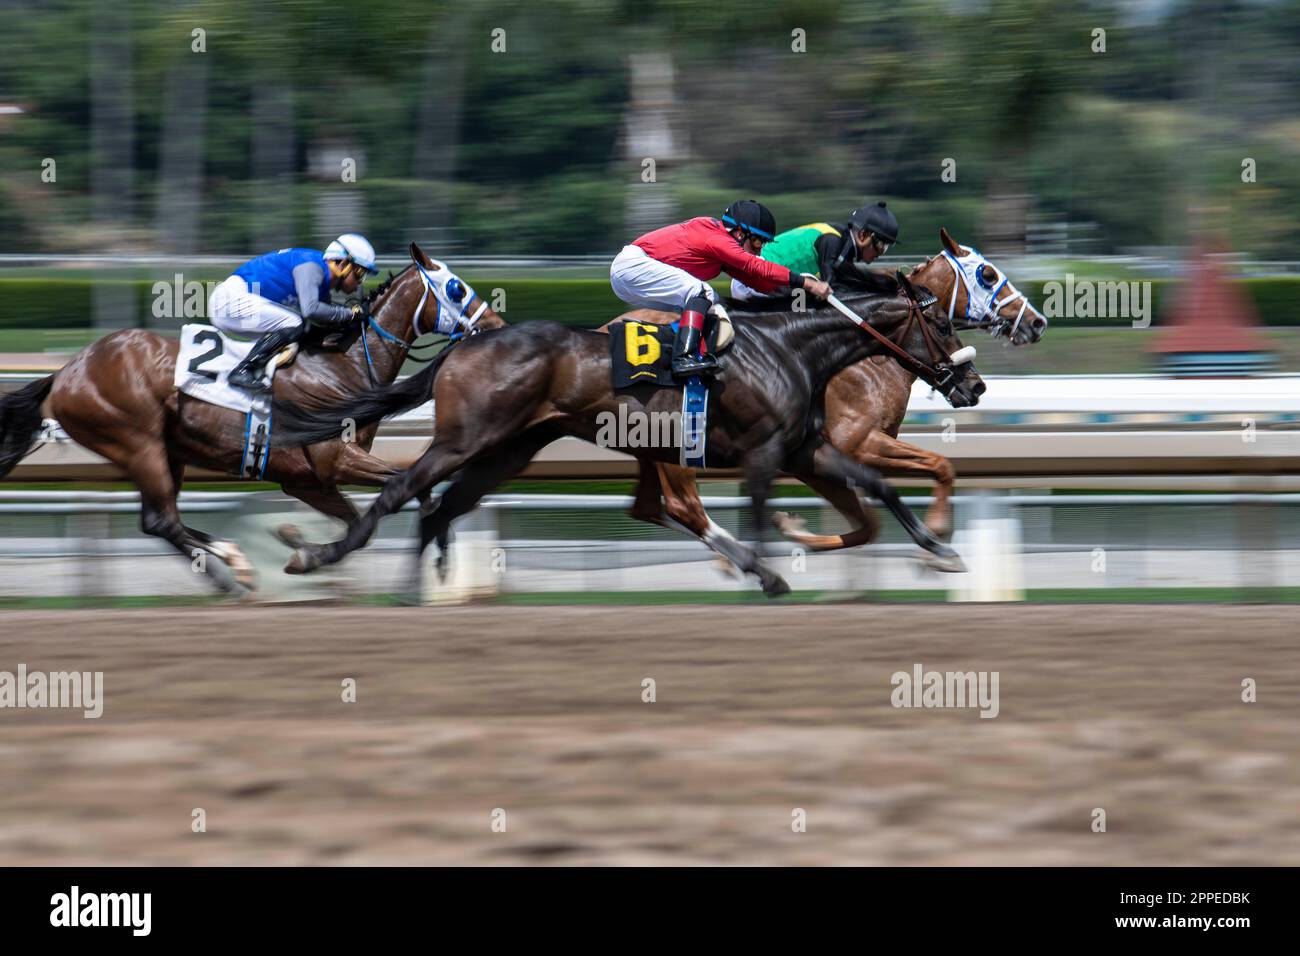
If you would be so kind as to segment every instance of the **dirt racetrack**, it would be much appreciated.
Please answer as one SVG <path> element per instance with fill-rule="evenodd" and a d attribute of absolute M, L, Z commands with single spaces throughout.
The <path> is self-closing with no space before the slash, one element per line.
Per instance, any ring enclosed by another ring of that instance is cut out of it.
<path fill-rule="evenodd" d="M 1221 864 L 1300 864 L 1300 673 L 1295 606 L 954 606 L 808 605 L 736 607 L 489 607 L 458 609 L 256 608 L 0 613 L 0 669 L 104 671 L 104 715 L 95 721 L 68 710 L 0 710 L 0 864 Z M 926 669 L 999 671 L 1000 714 L 984 720 L 973 710 L 894 709 L 889 676 L 918 662 Z M 1258 703 L 1242 703 L 1242 679 L 1258 680 Z M 345 677 L 357 679 L 356 703 L 340 700 Z M 794 809 L 807 811 L 807 832 L 792 832 Z M 657 701 L 642 702 L 642 679 L 655 680 Z M 1106 833 L 1092 832 L 1094 807 L 1106 812 Z M 195 807 L 206 812 L 206 833 L 190 829 Z M 491 830 L 495 808 L 505 810 L 506 832 Z"/>

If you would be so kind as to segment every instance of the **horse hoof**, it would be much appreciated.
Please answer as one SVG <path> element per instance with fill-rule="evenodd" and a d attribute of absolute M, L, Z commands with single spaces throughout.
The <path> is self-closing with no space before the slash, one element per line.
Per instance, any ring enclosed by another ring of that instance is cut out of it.
<path fill-rule="evenodd" d="M 774 524 L 784 535 L 799 536 L 807 534 L 807 523 L 805 518 L 782 511 L 773 512 L 772 519 Z"/>
<path fill-rule="evenodd" d="M 275 529 L 274 536 L 291 549 L 298 549 L 306 546 L 306 541 L 301 531 L 296 525 L 288 524 L 282 524 Z"/>
<path fill-rule="evenodd" d="M 925 552 L 922 560 L 927 567 L 935 571 L 946 573 L 963 573 L 968 570 L 962 559 L 956 552 L 950 550 L 945 554 L 938 554 Z"/>
<path fill-rule="evenodd" d="M 772 579 L 763 583 L 763 590 L 767 597 L 774 598 L 790 593 L 791 589 L 788 583 L 783 578 L 774 575 Z"/>
<path fill-rule="evenodd" d="M 303 574 L 308 573 L 320 566 L 320 560 L 309 548 L 299 547 L 292 554 L 284 566 L 284 572 L 290 574 Z"/>

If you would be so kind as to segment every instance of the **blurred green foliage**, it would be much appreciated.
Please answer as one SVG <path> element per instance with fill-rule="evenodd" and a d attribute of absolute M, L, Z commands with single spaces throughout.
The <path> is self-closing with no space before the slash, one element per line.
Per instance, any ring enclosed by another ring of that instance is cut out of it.
<path fill-rule="evenodd" d="M 1201 220 L 1229 234 L 1235 247 L 1265 258 L 1291 258 L 1300 236 L 1300 3 L 1241 0 L 1180 0 L 1151 4 L 1041 0 L 902 0 L 898 2 L 675 0 L 549 0 L 544 5 L 487 0 L 372 0 L 357 8 L 316 0 L 118 0 L 45 0 L 7 18 L 0 36 L 0 99 L 26 111 L 0 120 L 0 252 L 165 249 L 162 171 L 175 136 L 195 137 L 201 159 L 195 209 L 199 252 L 249 253 L 271 232 L 302 243 L 321 239 L 315 208 L 324 196 L 359 194 L 363 229 L 387 252 L 419 238 L 436 254 L 609 253 L 632 237 L 628 206 L 638 190 L 659 190 L 664 220 L 712 212 L 742 194 L 765 198 L 783 226 L 842 216 L 866 197 L 884 196 L 898 206 L 907 248 L 930 252 L 938 224 L 979 243 L 1003 217 L 1068 224 L 1074 254 L 1185 244 L 1191 224 Z M 641 183 L 641 157 L 628 155 L 626 132 L 649 114 L 634 109 L 630 57 L 649 52 L 672 58 L 673 100 L 663 105 L 678 136 L 673 156 L 660 157 L 655 184 Z M 96 219 L 91 198 L 98 158 L 92 104 L 97 86 L 130 116 L 130 211 L 120 220 Z M 347 184 L 311 174 L 310 158 L 327 143 L 342 143 L 362 156 L 359 182 Z M 41 182 L 41 160 L 58 160 L 58 183 Z M 956 183 L 939 178 L 944 158 L 957 161 Z M 195 28 L 206 30 L 206 53 L 190 52 Z M 1241 182 L 1245 158 L 1256 161 L 1257 183 Z M 804 31 L 807 52 L 792 51 L 792 31 Z M 1092 51 L 1096 29 L 1106 30 L 1106 52 Z M 106 63 L 127 82 L 106 87 Z M 505 30 L 505 52 L 490 49 L 497 29 Z M 172 94 L 197 89 L 197 104 Z"/>
<path fill-rule="evenodd" d="M 176 294 L 171 284 L 162 294 L 164 318 L 154 318 L 155 284 L 154 279 L 10 278 L 0 276 L 0 329 L 88 329 L 93 327 L 92 306 L 94 289 L 107 283 L 131 290 L 139 327 L 178 328 L 181 321 L 206 321 L 200 317 L 171 319 L 165 311 L 176 302 Z M 545 320 L 596 329 L 629 308 L 615 297 L 606 279 L 559 279 L 504 277 L 466 273 L 465 277 L 484 297 L 504 303 L 503 316 L 510 322 Z M 1300 299 L 1300 276 L 1236 279 L 1253 303 L 1263 324 L 1278 327 L 1300 326 L 1300 314 L 1294 306 Z M 1131 327 L 1129 318 L 1052 317 L 1051 328 L 1116 329 Z M 1153 323 L 1159 326 L 1168 298 L 1176 293 L 1177 280 L 1151 279 Z M 1032 301 L 1041 305 L 1045 300 L 1042 281 L 1021 281 L 1016 284 Z M 728 284 L 720 279 L 712 284 L 723 295 L 729 294 Z M 180 301 L 184 307 L 194 293 L 182 286 Z"/>

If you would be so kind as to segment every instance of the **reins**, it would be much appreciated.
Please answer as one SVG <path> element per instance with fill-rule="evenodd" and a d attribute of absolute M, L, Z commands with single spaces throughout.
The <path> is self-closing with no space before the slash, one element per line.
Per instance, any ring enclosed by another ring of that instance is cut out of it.
<path fill-rule="evenodd" d="M 406 352 L 402 362 L 409 361 L 419 364 L 425 364 L 433 360 L 442 350 L 433 351 L 426 355 L 416 355 L 414 340 L 409 342 L 389 332 L 377 323 L 372 314 L 367 314 L 360 331 L 368 378 L 372 388 L 380 384 L 375 374 L 374 365 L 368 342 L 368 333 L 372 328 L 380 338 L 393 343 Z M 417 262 L 412 266 L 419 270 L 425 288 L 412 316 L 411 327 L 417 338 L 425 334 L 418 321 L 432 288 L 432 281 L 426 272 Z M 469 320 L 472 326 L 487 308 L 487 303 L 482 300 L 480 306 Z M 446 336 L 446 344 L 452 344 L 464 337 L 465 333 L 458 331 Z M 442 341 L 434 340 L 419 348 L 442 346 Z M 388 289 L 382 288 L 376 291 L 376 299 Z"/>
<path fill-rule="evenodd" d="M 934 296 L 927 296 L 920 300 L 904 287 L 908 302 L 908 317 L 900 326 L 897 335 L 900 340 L 905 339 L 913 323 L 919 322 L 930 360 L 933 364 L 927 364 L 914 356 L 850 309 L 833 294 L 827 301 L 835 308 L 886 347 L 905 368 L 935 386 L 942 388 L 951 383 L 954 370 L 950 361 L 946 362 L 944 354 L 935 341 L 933 333 L 923 316 L 924 309 L 938 302 Z"/>

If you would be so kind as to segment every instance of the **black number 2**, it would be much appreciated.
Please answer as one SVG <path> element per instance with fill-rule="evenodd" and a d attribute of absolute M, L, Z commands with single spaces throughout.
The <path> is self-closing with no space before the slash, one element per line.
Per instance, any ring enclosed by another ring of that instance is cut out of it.
<path fill-rule="evenodd" d="M 194 336 L 195 345 L 207 342 L 212 342 L 211 350 L 193 359 L 189 365 L 189 371 L 193 374 L 197 374 L 215 380 L 217 377 L 217 373 L 199 368 L 202 364 L 221 356 L 223 352 L 223 343 L 220 335 L 213 331 L 208 330 L 200 332 Z"/>

